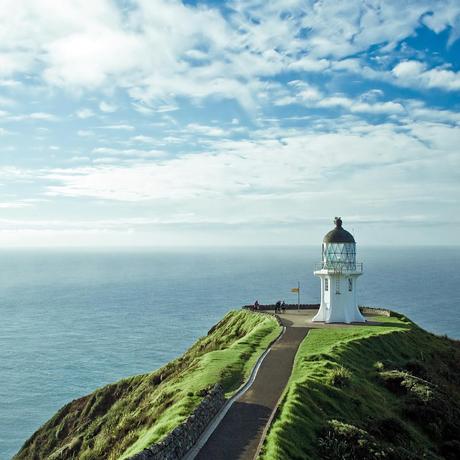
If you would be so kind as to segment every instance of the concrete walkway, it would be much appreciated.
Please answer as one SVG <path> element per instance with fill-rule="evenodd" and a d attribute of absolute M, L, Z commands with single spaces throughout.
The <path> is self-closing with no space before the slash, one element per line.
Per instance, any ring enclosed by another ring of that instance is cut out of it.
<path fill-rule="evenodd" d="M 253 459 L 267 423 L 289 379 L 292 369 L 294 358 L 298 348 L 308 330 L 304 322 L 296 321 L 301 317 L 293 318 L 287 315 L 285 320 L 281 314 L 281 319 L 287 327 L 286 332 L 274 345 L 262 363 L 255 380 L 251 388 L 233 404 L 221 422 L 195 458 L 201 460 L 249 460 Z"/>

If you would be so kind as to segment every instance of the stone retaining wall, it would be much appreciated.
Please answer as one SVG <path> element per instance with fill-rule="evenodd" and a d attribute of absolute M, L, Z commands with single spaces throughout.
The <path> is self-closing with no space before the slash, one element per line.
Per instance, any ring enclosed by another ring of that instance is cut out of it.
<path fill-rule="evenodd" d="M 361 313 L 366 314 L 377 315 L 391 317 L 389 316 L 394 316 L 394 312 L 388 309 L 379 307 L 361 306 L 359 306 Z"/>
<path fill-rule="evenodd" d="M 285 306 L 286 310 L 297 310 L 299 307 L 301 310 L 312 309 L 318 309 L 320 305 L 321 304 L 300 304 L 300 306 L 297 305 L 299 304 L 286 304 Z M 275 304 L 267 304 L 263 305 L 261 304 L 259 305 L 259 309 L 260 311 L 269 310 L 274 310 L 275 308 Z M 254 306 L 252 305 L 246 305 L 241 308 L 252 310 Z"/>
<path fill-rule="evenodd" d="M 209 392 L 195 410 L 182 424 L 177 427 L 164 439 L 160 442 L 152 445 L 141 452 L 129 458 L 128 460 L 179 460 L 191 449 L 213 418 L 222 407 L 226 401 L 224 395 L 223 388 L 217 383 Z"/>

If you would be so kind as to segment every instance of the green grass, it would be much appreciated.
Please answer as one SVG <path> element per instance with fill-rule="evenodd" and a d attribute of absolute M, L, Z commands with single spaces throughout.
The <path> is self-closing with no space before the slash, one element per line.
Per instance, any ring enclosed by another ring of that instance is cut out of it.
<path fill-rule="evenodd" d="M 456 432 L 460 421 L 460 408 L 456 402 L 460 400 L 460 348 L 458 342 L 430 334 L 403 317 L 397 316 L 376 318 L 380 325 L 352 326 L 311 330 L 297 352 L 292 374 L 281 401 L 277 415 L 266 439 L 261 456 L 263 460 L 366 458 L 448 458 L 459 446 Z M 423 378 L 413 376 L 413 372 L 423 374 Z"/>
<path fill-rule="evenodd" d="M 223 320 L 211 329 L 206 337 L 201 338 L 183 355 L 160 369 L 151 373 L 128 378 L 102 388 L 65 406 L 33 435 L 14 458 L 18 460 L 45 458 L 51 460 L 63 459 L 100 460 L 124 459 L 160 440 L 186 419 L 202 399 L 206 389 L 217 383 L 221 383 L 227 396 L 233 394 L 249 375 L 256 360 L 273 340 L 279 335 L 281 328 L 272 317 L 256 314 L 246 311 L 234 311 L 226 315 Z"/>

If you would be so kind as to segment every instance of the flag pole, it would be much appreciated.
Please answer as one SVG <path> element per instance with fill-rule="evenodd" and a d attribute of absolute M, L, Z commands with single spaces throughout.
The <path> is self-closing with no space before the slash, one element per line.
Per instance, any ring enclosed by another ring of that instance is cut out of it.
<path fill-rule="evenodd" d="M 298 281 L 298 312 L 300 309 L 300 281 Z"/>

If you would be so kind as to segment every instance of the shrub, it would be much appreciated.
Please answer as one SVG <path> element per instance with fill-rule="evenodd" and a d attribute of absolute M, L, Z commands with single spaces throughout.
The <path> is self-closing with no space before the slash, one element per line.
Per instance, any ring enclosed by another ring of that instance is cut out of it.
<path fill-rule="evenodd" d="M 407 375 L 405 372 L 394 370 L 384 371 L 379 373 L 379 376 L 386 388 L 393 393 L 400 395 L 407 393 L 407 388 L 403 384 L 404 381 Z"/>
<path fill-rule="evenodd" d="M 424 364 L 417 360 L 412 360 L 414 361 L 408 361 L 405 366 L 405 369 L 411 374 L 417 377 L 421 378 L 426 379 L 428 374 L 427 370 Z"/>
<path fill-rule="evenodd" d="M 441 454 L 448 460 L 457 460 L 458 458 L 458 454 L 460 451 L 460 441 L 454 440 L 450 441 L 448 441 L 444 443 L 441 447 Z"/>
<path fill-rule="evenodd" d="M 352 375 L 350 371 L 344 367 L 340 366 L 335 368 L 331 371 L 329 379 L 329 383 L 333 386 L 338 387 L 343 387 L 347 385 L 350 381 Z"/>
<path fill-rule="evenodd" d="M 371 434 L 377 438 L 381 438 L 388 442 L 393 442 L 396 440 L 402 440 L 407 439 L 407 430 L 399 419 L 394 417 L 387 417 L 384 418 L 373 420 L 368 424 L 368 430 Z"/>
<path fill-rule="evenodd" d="M 353 425 L 348 424 L 335 420 L 330 420 L 327 425 L 323 429 L 318 439 L 318 445 L 320 453 L 320 458 L 327 460 L 336 460 L 340 459 L 349 460 L 354 460 L 363 459 L 361 460 L 387 458 L 386 454 L 367 432 Z"/>

